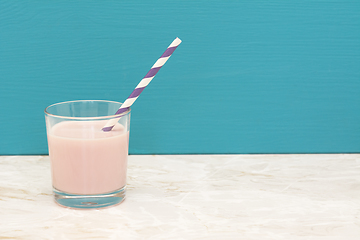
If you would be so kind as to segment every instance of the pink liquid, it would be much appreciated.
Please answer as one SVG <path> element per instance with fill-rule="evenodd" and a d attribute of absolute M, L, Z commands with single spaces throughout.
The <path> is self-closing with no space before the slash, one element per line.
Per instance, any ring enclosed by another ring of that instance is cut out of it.
<path fill-rule="evenodd" d="M 69 193 L 76 194 L 97 194 L 113 192 L 125 186 L 126 182 L 126 177 L 129 134 L 122 125 L 118 124 L 109 132 L 104 132 L 100 129 L 107 123 L 103 121 L 90 121 L 84 122 L 67 121 L 59 123 L 52 127 L 48 135 L 48 143 L 51 162 L 53 187 L 58 190 Z"/>

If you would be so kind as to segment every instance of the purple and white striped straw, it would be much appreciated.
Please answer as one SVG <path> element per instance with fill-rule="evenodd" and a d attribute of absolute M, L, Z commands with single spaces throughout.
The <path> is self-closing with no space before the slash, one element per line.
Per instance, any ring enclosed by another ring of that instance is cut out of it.
<path fill-rule="evenodd" d="M 156 62 L 145 76 L 136 87 L 124 103 L 123 103 L 115 114 L 116 115 L 126 112 L 139 96 L 144 89 L 150 82 L 155 76 L 160 69 L 166 62 L 170 57 L 177 47 L 181 42 L 180 38 L 176 38 L 169 46 L 167 49 Z M 109 120 L 106 125 L 101 129 L 104 131 L 111 131 L 115 124 L 118 122 L 119 118 L 115 118 L 110 120 Z"/>

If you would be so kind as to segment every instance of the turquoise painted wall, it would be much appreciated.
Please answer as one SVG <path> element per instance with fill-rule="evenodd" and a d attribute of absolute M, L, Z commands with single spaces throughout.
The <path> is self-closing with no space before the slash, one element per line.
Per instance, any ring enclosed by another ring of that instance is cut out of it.
<path fill-rule="evenodd" d="M 183 42 L 145 90 L 132 108 L 130 154 L 195 153 L 311 153 L 360 152 L 360 1 L 269 1 L 265 0 L 239 1 L 67 1 L 14 1 L 2 0 L 0 6 L 0 154 L 47 154 L 47 146 L 43 111 L 46 106 L 61 101 L 80 99 L 103 99 L 123 101 L 175 37 L 181 38 Z"/>

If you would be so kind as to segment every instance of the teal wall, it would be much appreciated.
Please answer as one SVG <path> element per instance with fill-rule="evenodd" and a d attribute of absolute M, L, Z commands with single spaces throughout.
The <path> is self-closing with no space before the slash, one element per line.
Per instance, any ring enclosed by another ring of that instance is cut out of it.
<path fill-rule="evenodd" d="M 179 37 L 183 42 L 134 104 L 132 110 L 130 154 L 194 153 L 309 153 L 360 152 L 360 1 L 269 1 L 265 0 L 239 1 L 84 1 L 15 1 L 1 0 L 0 8 L 0 154 L 47 154 L 47 146 L 43 111 L 46 106 L 61 101 L 81 99 L 105 99 L 123 102 L 174 38 Z"/>

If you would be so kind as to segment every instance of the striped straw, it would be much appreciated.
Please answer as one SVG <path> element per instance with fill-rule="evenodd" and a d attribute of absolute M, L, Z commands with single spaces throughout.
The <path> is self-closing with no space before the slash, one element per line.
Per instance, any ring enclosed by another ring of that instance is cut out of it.
<path fill-rule="evenodd" d="M 115 114 L 116 115 L 126 112 L 139 96 L 144 89 L 150 82 L 155 76 L 160 69 L 166 62 L 170 57 L 177 47 L 181 42 L 180 38 L 176 38 L 169 46 L 167 49 L 156 62 L 145 76 L 136 87 L 124 103 L 123 103 Z M 101 129 L 104 131 L 111 131 L 114 126 L 118 121 L 118 117 L 113 119 L 109 120 L 106 125 Z"/>

